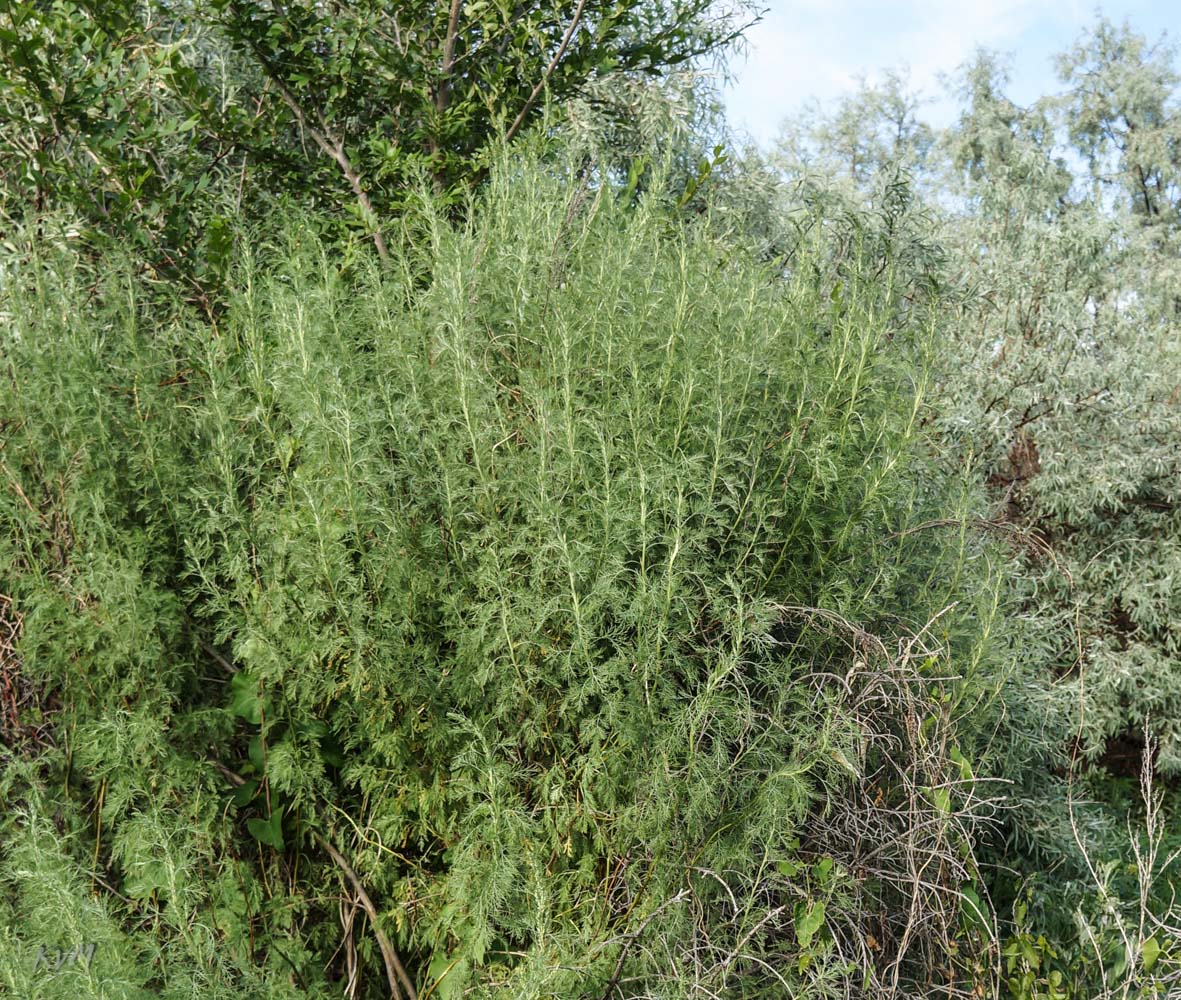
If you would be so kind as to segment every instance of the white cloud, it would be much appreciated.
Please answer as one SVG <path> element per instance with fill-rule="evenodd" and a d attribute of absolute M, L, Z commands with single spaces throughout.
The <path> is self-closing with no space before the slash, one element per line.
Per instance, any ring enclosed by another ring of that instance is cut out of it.
<path fill-rule="evenodd" d="M 1018 49 L 1032 57 L 1038 82 L 1052 83 L 1049 55 L 1070 42 L 1079 28 L 1091 21 L 1091 8 L 1078 0 L 1049 4 L 1027 0 L 983 0 L 958 3 L 952 0 L 909 0 L 888 4 L 852 0 L 787 2 L 783 0 L 767 0 L 771 8 L 762 21 L 747 34 L 750 52 L 745 64 L 740 57 L 732 67 L 738 81 L 726 90 L 732 122 L 764 142 L 772 139 L 783 117 L 798 110 L 810 96 L 826 101 L 854 89 L 859 73 L 871 78 L 883 68 L 909 68 L 912 85 L 933 97 L 941 93 L 939 74 L 953 72 L 980 46 L 1004 51 Z"/>

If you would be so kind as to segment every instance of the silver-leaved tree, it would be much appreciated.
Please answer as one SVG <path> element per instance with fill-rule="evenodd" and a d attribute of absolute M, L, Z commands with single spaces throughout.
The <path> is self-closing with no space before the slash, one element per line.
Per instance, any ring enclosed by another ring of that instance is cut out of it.
<path fill-rule="evenodd" d="M 921 99 L 894 73 L 826 112 L 816 110 L 784 129 L 776 159 L 784 175 L 836 202 L 862 207 L 880 197 L 882 174 L 905 176 L 923 207 L 912 227 L 930 233 L 949 256 L 943 278 L 954 290 L 945 320 L 939 420 L 946 457 L 989 486 L 992 504 L 974 527 L 1013 541 L 1007 600 L 1013 621 L 998 641 L 1010 647 L 996 746 L 1000 771 L 1015 781 L 1005 863 L 1024 862 L 1028 873 L 1056 872 L 1029 912 L 1069 936 L 1074 906 L 1089 892 L 1133 901 L 1128 914 L 1139 914 L 1141 882 L 1166 894 L 1152 913 L 1167 911 L 1168 878 L 1145 871 L 1123 823 L 1145 765 L 1156 771 L 1158 790 L 1174 796 L 1181 765 L 1181 341 L 1178 337 L 1181 230 L 1181 112 L 1173 52 L 1101 19 L 1057 62 L 1064 91 L 1022 107 L 1007 98 L 1004 60 L 981 51 L 956 79 L 961 114 L 933 138 L 921 123 Z M 1079 957 L 1061 979 L 1081 990 L 1109 988 L 1098 968 L 1130 970 L 1120 983 L 1147 982 L 1160 967 L 1153 918 L 1084 917 L 1080 910 Z M 1043 957 L 1015 961 L 1017 996 L 1037 985 Z M 1162 847 L 1181 835 L 1150 809 Z M 1128 863 L 1106 869 L 1098 862 L 1114 858 Z"/>

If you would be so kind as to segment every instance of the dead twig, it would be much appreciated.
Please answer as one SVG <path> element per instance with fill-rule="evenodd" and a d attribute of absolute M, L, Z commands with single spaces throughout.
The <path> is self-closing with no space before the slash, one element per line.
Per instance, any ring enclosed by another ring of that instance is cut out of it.
<path fill-rule="evenodd" d="M 413 983 L 409 978 L 392 944 L 380 927 L 377 910 L 356 873 L 347 861 L 325 837 L 313 830 L 312 837 L 329 855 L 351 883 L 359 901 L 369 918 L 382 953 L 391 990 L 394 1000 L 401 1000 L 402 995 L 398 985 L 399 981 L 405 990 L 406 1000 L 417 1000 L 417 994 Z"/>
<path fill-rule="evenodd" d="M 392 943 L 381 928 L 377 910 L 355 871 L 345 858 L 322 834 L 313 830 L 311 834 L 314 841 L 327 852 L 353 888 L 357 900 L 368 916 L 382 954 L 393 1000 L 416 1000 L 418 996 L 413 983 L 408 976 Z M 246 780 L 219 761 L 211 758 L 210 762 L 233 784 L 240 787 L 245 784 Z"/>

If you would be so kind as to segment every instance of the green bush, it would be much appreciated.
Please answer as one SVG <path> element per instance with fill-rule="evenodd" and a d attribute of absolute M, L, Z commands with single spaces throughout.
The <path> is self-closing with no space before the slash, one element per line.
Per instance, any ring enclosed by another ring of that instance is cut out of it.
<path fill-rule="evenodd" d="M 968 713 L 987 696 L 996 596 L 986 547 L 956 523 L 977 500 L 929 457 L 926 364 L 939 303 L 933 291 L 902 282 L 882 219 L 815 226 L 780 274 L 702 220 L 686 229 L 651 190 L 636 206 L 592 175 L 526 157 L 502 162 L 461 227 L 426 195 L 388 270 L 340 260 L 307 218 L 241 231 L 227 309 L 216 328 L 198 327 L 113 257 L 97 273 L 43 239 L 3 264 L 1 563 L 20 624 L 20 677 L 52 705 L 61 748 L 12 773 L 3 787 L 5 938 L 10 990 L 52 993 L 53 976 L 29 983 L 35 953 L 52 929 L 102 940 L 103 973 L 161 995 L 327 995 L 355 970 L 359 995 L 544 997 L 837 994 L 918 990 L 935 977 L 985 975 L 966 936 L 956 959 L 946 950 L 982 816 Z M 114 996 L 96 965 L 60 987 L 76 995 Z M 387 984 L 382 938 L 407 970 Z M 359 883 L 375 903 L 376 927 L 357 901 Z M 939 857 L 940 872 L 915 876 L 922 857 Z"/>

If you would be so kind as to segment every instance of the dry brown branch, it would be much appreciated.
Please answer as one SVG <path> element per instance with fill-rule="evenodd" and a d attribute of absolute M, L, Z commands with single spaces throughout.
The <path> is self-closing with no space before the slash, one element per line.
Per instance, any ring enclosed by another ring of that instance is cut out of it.
<path fill-rule="evenodd" d="M 776 605 L 771 606 L 779 613 L 786 616 L 802 617 L 807 620 L 818 619 L 851 635 L 865 652 L 883 657 L 889 657 L 887 649 L 881 639 L 849 621 L 839 614 L 827 609 L 794 605 Z"/>
<path fill-rule="evenodd" d="M 1144 750 L 1141 761 L 1140 790 L 1145 809 L 1142 830 L 1134 830 L 1129 817 L 1127 821 L 1128 841 L 1133 859 L 1138 891 L 1134 913 L 1130 916 L 1108 902 L 1107 906 L 1125 955 L 1131 958 L 1120 970 L 1109 973 L 1102 946 L 1088 922 L 1083 925 L 1102 979 L 1102 991 L 1094 1000 L 1131 1000 L 1151 990 L 1153 995 L 1176 996 L 1181 988 L 1181 968 L 1158 968 L 1155 972 L 1144 965 L 1145 942 L 1158 935 L 1168 940 L 1181 939 L 1181 923 L 1174 917 L 1178 912 L 1174 897 L 1165 911 L 1173 919 L 1161 919 L 1152 908 L 1153 891 L 1163 883 L 1172 887 L 1173 879 L 1169 872 L 1181 858 L 1181 847 L 1162 858 L 1160 851 L 1166 831 L 1160 812 L 1163 796 L 1154 781 L 1156 741 L 1151 731 L 1150 720 L 1144 719 Z M 1093 860 L 1090 849 L 1076 819 L 1073 785 L 1081 737 L 1076 742 L 1067 776 L 1067 805 L 1072 836 L 1085 864 L 1098 898 L 1106 902 L 1112 898 L 1106 874 Z M 1080 711 L 1080 733 L 1083 724 Z"/>
<path fill-rule="evenodd" d="M 347 976 L 345 994 L 350 1000 L 355 1000 L 359 983 L 359 971 L 353 927 L 360 901 L 355 898 L 348 902 L 347 907 L 343 899 L 340 905 L 340 914 L 344 936 L 345 959 Z"/>
<path fill-rule="evenodd" d="M 969 997 L 980 987 L 999 987 L 1000 956 L 994 942 L 976 941 L 977 957 L 988 971 L 987 985 L 970 978 L 965 963 L 968 942 L 962 942 L 958 973 L 946 943 L 957 937 L 963 885 L 980 875 L 972 847 L 1004 806 L 1003 796 L 987 794 L 988 782 L 964 778 L 951 758 L 953 723 L 948 705 L 939 695 L 958 679 L 948 671 L 932 673 L 947 652 L 931 639 L 933 624 L 951 609 L 946 607 L 917 631 L 887 640 L 829 610 L 787 605 L 780 612 L 838 632 L 852 664 L 844 675 L 832 669 L 813 670 L 803 678 L 857 737 L 861 775 L 844 788 L 828 787 L 831 808 L 811 813 L 800 842 L 816 856 L 830 857 L 858 880 L 860 921 L 829 921 L 837 955 L 865 971 L 874 997 L 922 996 Z"/>
<path fill-rule="evenodd" d="M 1053 550 L 1046 542 L 1029 531 L 1009 522 L 975 518 L 963 520 L 952 518 L 931 520 L 899 532 L 892 533 L 888 538 L 899 539 L 921 531 L 937 527 L 956 527 L 969 526 L 999 532 L 1046 555 L 1054 565 L 1066 578 L 1070 587 L 1074 588 L 1074 580 L 1068 569 L 1061 564 Z"/>
<path fill-rule="evenodd" d="M 398 985 L 400 981 L 408 1000 L 417 1000 L 417 993 L 388 937 L 380 927 L 377 911 L 359 878 L 347 861 L 328 840 L 316 831 L 312 831 L 312 837 L 329 855 L 344 874 L 352 886 L 362 907 L 365 909 L 382 953 L 391 990 L 394 1000 L 400 1000 L 402 995 Z"/>
<path fill-rule="evenodd" d="M 675 895 L 661 904 L 645 917 L 637 929 L 611 941 L 604 944 L 608 944 L 623 940 L 623 946 L 612 975 L 602 995 L 602 1000 L 607 1000 L 620 982 L 620 978 L 627 955 L 631 947 L 640 937 L 655 917 L 669 907 L 686 899 L 689 895 L 689 890 L 682 890 Z"/>
<path fill-rule="evenodd" d="M 669 897 L 687 907 L 688 933 L 630 940 L 628 956 L 646 971 L 630 979 L 624 965 L 616 966 L 609 994 L 656 998 L 664 983 L 703 999 L 729 997 L 739 976 L 778 982 L 786 996 L 808 993 L 811 974 L 818 994 L 831 995 L 833 968 L 856 968 L 858 981 L 845 978 L 843 995 L 898 1000 L 970 1000 L 1001 994 L 1002 961 L 995 918 L 988 933 L 964 934 L 961 917 L 968 882 L 981 883 L 974 847 L 1007 806 L 1002 780 L 975 779 L 953 757 L 955 716 L 946 695 L 960 679 L 948 666 L 948 650 L 934 638 L 934 626 L 951 608 L 944 608 L 922 627 L 899 634 L 877 634 L 830 609 L 787 604 L 776 607 L 780 616 L 804 623 L 811 633 L 797 647 L 812 669 L 795 679 L 812 693 L 827 730 L 844 734 L 841 766 L 824 782 L 824 799 L 799 827 L 799 858 L 809 868 L 826 858 L 841 875 L 831 884 L 842 899 L 825 911 L 826 936 L 814 955 L 800 947 L 795 924 L 796 904 L 812 905 L 815 887 L 795 876 L 780 873 L 772 855 L 757 876 L 695 864 L 685 872 L 691 891 Z M 789 983 L 783 975 L 798 968 L 805 981 Z"/>
<path fill-rule="evenodd" d="M 49 713 L 44 694 L 22 675 L 22 664 L 16 651 L 20 635 L 21 617 L 8 596 L 0 594 L 0 745 L 12 752 L 34 751 L 50 744 L 51 723 L 46 719 Z M 40 726 L 29 725 L 22 720 L 22 710 L 39 703 L 43 721 Z"/>
<path fill-rule="evenodd" d="M 311 831 L 312 836 L 316 843 L 326 851 L 351 885 L 357 900 L 368 916 L 382 954 L 393 1000 L 402 1000 L 404 988 L 406 1000 L 418 1000 L 416 989 L 406 972 L 392 943 L 380 926 L 377 910 L 355 871 L 339 851 L 322 835 L 316 831 Z M 245 784 L 246 780 L 219 761 L 210 758 L 210 763 L 237 787 Z"/>
<path fill-rule="evenodd" d="M 378 221 L 377 215 L 359 174 L 346 152 L 343 138 L 334 135 L 321 114 L 314 109 L 309 114 L 283 80 L 278 70 L 258 46 L 252 44 L 253 52 L 262 69 L 296 119 L 301 129 L 313 139 L 317 146 L 339 166 L 362 211 L 362 215 L 373 227 L 372 238 L 379 257 L 385 267 L 390 265 L 388 249 Z"/>

